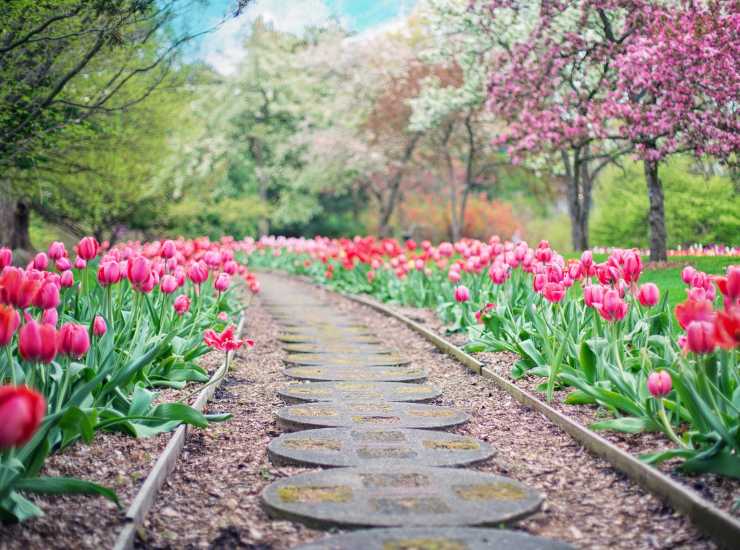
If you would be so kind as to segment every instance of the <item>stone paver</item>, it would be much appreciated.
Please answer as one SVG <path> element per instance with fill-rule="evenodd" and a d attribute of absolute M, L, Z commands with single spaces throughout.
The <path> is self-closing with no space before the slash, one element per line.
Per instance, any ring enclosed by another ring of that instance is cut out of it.
<path fill-rule="evenodd" d="M 272 461 L 279 464 L 295 464 L 314 467 L 391 466 L 403 464 L 414 466 L 462 466 L 484 461 L 493 456 L 495 451 L 490 445 L 472 438 L 449 433 L 430 430 L 396 429 L 325 428 L 285 434 L 273 440 L 267 448 Z"/>
<path fill-rule="evenodd" d="M 303 365 L 340 366 L 374 367 L 372 366 L 398 366 L 410 364 L 410 360 L 404 358 L 396 354 L 344 353 L 327 353 L 322 354 L 312 353 L 288 353 L 284 359 L 286 364 Z"/>
<path fill-rule="evenodd" d="M 302 522 L 315 527 L 343 527 L 347 528 L 404 526 L 496 526 L 525 517 L 538 510 L 543 500 L 542 496 L 515 480 L 477 471 L 448 468 L 410 467 L 389 464 L 382 467 L 339 468 L 315 472 L 308 472 L 274 482 L 266 487 L 262 494 L 263 501 L 273 515 Z"/>
<path fill-rule="evenodd" d="M 389 402 L 328 402 L 324 403 L 308 403 L 283 407 L 276 412 L 278 423 L 284 428 L 293 430 L 323 427 L 380 427 L 441 429 L 460 425 L 468 420 L 468 414 L 455 409 L 424 404 Z"/>
<path fill-rule="evenodd" d="M 573 550 L 572 546 L 564 543 L 505 529 L 459 528 L 385 528 L 357 531 L 353 533 L 333 536 L 296 548 L 295 550 L 477 550 Z"/>
<path fill-rule="evenodd" d="M 278 395 L 288 401 L 311 402 L 336 401 L 382 401 L 415 402 L 434 400 L 441 395 L 441 391 L 430 384 L 416 384 L 389 382 L 293 382 L 278 391 Z"/>
<path fill-rule="evenodd" d="M 423 381 L 427 379 L 428 373 L 423 369 L 416 367 L 384 367 L 360 368 L 337 366 L 332 367 L 314 366 L 304 366 L 284 369 L 286 376 L 301 380 L 330 381 L 373 381 L 406 382 Z"/>

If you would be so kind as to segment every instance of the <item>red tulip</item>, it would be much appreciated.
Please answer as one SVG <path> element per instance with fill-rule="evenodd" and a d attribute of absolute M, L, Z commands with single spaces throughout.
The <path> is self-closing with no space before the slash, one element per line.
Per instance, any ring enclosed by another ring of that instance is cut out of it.
<path fill-rule="evenodd" d="M 713 322 L 715 315 L 711 302 L 707 300 L 692 300 L 690 299 L 685 302 L 678 304 L 675 308 L 675 314 L 682 328 L 686 329 L 692 321 L 704 321 Z"/>
<path fill-rule="evenodd" d="M 28 273 L 18 268 L 9 267 L 4 269 L 0 278 L 0 302 L 14 305 L 20 309 L 26 309 L 31 305 L 42 283 L 40 279 L 31 278 Z"/>
<path fill-rule="evenodd" d="M 77 255 L 81 258 L 87 261 L 94 259 L 98 255 L 100 248 L 98 241 L 93 237 L 88 236 L 81 239 L 77 246 Z"/>
<path fill-rule="evenodd" d="M 20 315 L 12 306 L 0 304 L 0 346 L 7 346 L 11 341 L 20 323 Z"/>
<path fill-rule="evenodd" d="M 54 326 L 50 325 L 40 324 L 33 320 L 31 320 L 20 329 L 18 349 L 21 356 L 24 360 L 34 362 L 49 363 L 53 360 L 57 353 L 57 332 Z"/>
<path fill-rule="evenodd" d="M 213 329 L 209 329 L 204 332 L 204 343 L 210 347 L 222 351 L 230 351 L 238 349 L 246 343 L 250 347 L 254 346 L 252 340 L 245 340 L 235 339 L 234 336 L 235 327 L 231 324 L 220 334 L 216 333 Z"/>
<path fill-rule="evenodd" d="M 6 267 L 11 265 L 13 257 L 12 252 L 9 248 L 2 247 L 4 248 L 0 248 L 0 271 Z"/>
<path fill-rule="evenodd" d="M 692 352 L 699 354 L 711 353 L 716 349 L 716 342 L 714 338 L 714 323 L 706 321 L 692 321 L 688 326 L 686 330 L 687 344 L 687 349 Z"/>
<path fill-rule="evenodd" d="M 729 308 L 723 312 L 718 312 L 714 324 L 714 339 L 719 346 L 729 350 L 737 348 L 740 344 L 740 305 Z"/>
<path fill-rule="evenodd" d="M 118 283 L 121 279 L 123 275 L 118 262 L 114 260 L 107 261 L 102 261 L 98 267 L 97 278 L 98 282 L 103 286 L 107 286 Z"/>
<path fill-rule="evenodd" d="M 107 331 L 107 325 L 104 318 L 100 315 L 96 315 L 93 322 L 93 334 L 98 337 L 105 335 Z"/>
<path fill-rule="evenodd" d="M 58 334 L 58 349 L 60 353 L 67 355 L 71 357 L 80 358 L 89 350 L 90 344 L 87 327 L 79 324 L 67 323 L 62 326 Z"/>
<path fill-rule="evenodd" d="M 175 300 L 173 306 L 177 314 L 181 316 L 189 310 L 191 303 L 189 297 L 185 295 L 179 295 Z"/>
<path fill-rule="evenodd" d="M 649 375 L 647 381 L 647 387 L 649 391 L 654 397 L 659 398 L 669 394 L 672 388 L 672 380 L 670 374 L 665 371 L 657 371 L 659 372 L 654 372 Z"/>
<path fill-rule="evenodd" d="M 646 307 L 650 307 L 654 306 L 658 303 L 660 295 L 658 287 L 653 283 L 646 283 L 641 285 L 638 292 L 638 300 L 640 304 Z"/>
<path fill-rule="evenodd" d="M 467 302 L 470 298 L 470 293 L 467 287 L 463 285 L 455 287 L 454 294 L 454 298 L 457 302 L 462 303 Z"/>
<path fill-rule="evenodd" d="M 41 423 L 46 412 L 46 402 L 41 394 L 25 386 L 11 386 L 0 386 L 0 428 L 0 449 L 7 449 L 24 445 L 31 439 Z"/>

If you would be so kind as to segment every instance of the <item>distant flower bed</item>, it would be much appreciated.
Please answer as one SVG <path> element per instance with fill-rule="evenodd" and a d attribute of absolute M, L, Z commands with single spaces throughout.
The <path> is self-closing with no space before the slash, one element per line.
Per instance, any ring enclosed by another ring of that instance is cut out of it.
<path fill-rule="evenodd" d="M 505 242 L 494 236 L 486 242 L 467 239 L 454 243 L 407 242 L 369 237 L 349 239 L 267 237 L 248 245 L 251 264 L 309 276 L 342 292 L 370 294 L 380 300 L 435 309 L 452 330 L 468 330 L 470 351 L 511 351 L 521 356 L 511 372 L 514 378 L 531 375 L 545 378 L 541 388 L 551 400 L 556 389 L 568 390 L 567 403 L 600 405 L 612 412 L 613 418 L 592 424 L 592 429 L 630 432 L 663 431 L 676 447 L 642 457 L 652 463 L 680 457 L 684 470 L 740 477 L 740 370 L 736 359 L 740 335 L 740 266 L 730 266 L 724 276 L 713 276 L 686 266 L 681 275 L 687 290 L 686 300 L 672 312 L 656 284 L 639 282 L 644 268 L 640 250 L 600 249 L 609 255 L 604 262 L 596 262 L 590 250 L 577 259 L 566 260 L 544 241 L 532 248 L 525 242 Z M 738 255 L 736 248 L 706 247 L 675 251 L 672 255 Z"/>
<path fill-rule="evenodd" d="M 201 427 L 227 416 L 205 416 L 183 402 L 153 404 L 156 387 L 183 388 L 189 382 L 207 382 L 209 374 L 195 362 L 211 348 L 230 351 L 250 342 L 237 339 L 230 321 L 240 309 L 230 291 L 234 277 L 241 278 L 252 292 L 259 292 L 259 282 L 236 257 L 244 245 L 228 238 L 213 243 L 206 239 L 127 243 L 108 249 L 89 236 L 78 242 L 72 257 L 61 242 L 52 243 L 47 252 L 39 253 L 25 268 L 13 267 L 11 250 L 0 248 L 0 379 L 0 518 L 22 520 L 42 514 L 41 510 L 21 493 L 27 492 L 97 493 L 116 501 L 113 491 L 79 479 L 38 477 L 46 456 L 79 440 L 90 442 L 97 430 L 118 430 L 140 438 L 171 430 L 183 423 Z M 224 329 L 220 335 L 213 328 Z"/>

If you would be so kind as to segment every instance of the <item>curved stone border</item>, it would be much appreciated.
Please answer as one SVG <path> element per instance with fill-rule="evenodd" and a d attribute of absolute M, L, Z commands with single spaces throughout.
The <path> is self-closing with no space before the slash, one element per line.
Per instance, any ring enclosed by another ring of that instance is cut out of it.
<path fill-rule="evenodd" d="M 562 542 L 531 535 L 521 532 L 504 529 L 458 528 L 380 528 L 338 535 L 330 535 L 317 541 L 295 548 L 294 550 L 400 550 L 408 548 L 432 548 L 442 550 L 448 549 L 483 550 L 574 550 L 574 547 Z"/>
<path fill-rule="evenodd" d="M 471 370 L 489 379 L 519 402 L 538 411 L 593 453 L 609 462 L 614 468 L 630 477 L 635 483 L 669 503 L 673 508 L 686 514 L 702 532 L 723 547 L 735 548 L 740 537 L 740 521 L 702 497 L 696 492 L 679 483 L 657 469 L 646 464 L 602 437 L 523 390 L 489 369 L 467 353 L 421 325 L 373 300 L 353 295 L 341 295 L 351 300 L 399 320 L 431 342 L 442 351 L 455 358 Z"/>
<path fill-rule="evenodd" d="M 262 491 L 261 498 L 263 505 L 271 516 L 284 518 L 320 528 L 335 527 L 346 528 L 382 527 L 495 526 L 516 521 L 535 513 L 545 499 L 540 493 L 513 479 L 473 470 L 446 468 L 400 466 L 389 464 L 383 467 L 336 468 L 328 470 L 307 472 L 273 482 Z"/>
<path fill-rule="evenodd" d="M 174 470 L 178 459 L 184 447 L 188 430 L 188 425 L 180 425 L 173 433 L 168 443 L 162 452 L 126 511 L 124 524 L 116 539 L 113 550 L 129 550 L 133 548 L 137 529 L 141 526 L 167 476 Z M 195 410 L 202 411 L 217 389 L 222 381 L 221 377 L 225 375 L 227 361 L 224 361 L 214 373 L 207 384 L 199 393 L 192 406 Z M 242 311 L 236 332 L 237 337 L 242 333 L 246 318 Z M 230 351 L 229 358 L 233 358 L 234 352 Z"/>
<path fill-rule="evenodd" d="M 279 389 L 277 393 L 285 401 L 294 403 L 311 402 L 354 401 L 379 401 L 404 402 L 420 402 L 431 401 L 441 396 L 441 390 L 429 384 L 394 382 L 382 382 L 366 381 L 350 382 L 335 381 L 333 382 L 292 382 Z"/>
<path fill-rule="evenodd" d="M 401 465 L 416 466 L 449 467 L 467 466 L 488 460 L 496 453 L 495 449 L 487 443 L 471 437 L 437 430 L 376 428 L 372 429 L 350 428 L 324 428 L 283 434 L 268 444 L 268 455 L 272 463 L 279 465 L 296 465 L 310 467 L 340 467 L 377 466 L 392 467 Z"/>

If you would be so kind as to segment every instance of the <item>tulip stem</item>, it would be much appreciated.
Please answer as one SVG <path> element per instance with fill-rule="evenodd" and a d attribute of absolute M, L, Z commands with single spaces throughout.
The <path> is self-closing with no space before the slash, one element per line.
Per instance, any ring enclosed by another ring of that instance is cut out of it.
<path fill-rule="evenodd" d="M 11 380 L 13 386 L 17 386 L 17 380 L 15 371 L 13 355 L 11 351 L 10 343 L 6 346 L 6 350 L 8 362 L 8 367 L 10 371 Z"/>
<path fill-rule="evenodd" d="M 673 429 L 667 417 L 664 406 L 662 398 L 659 398 L 658 401 L 659 410 L 658 411 L 658 415 L 664 428 L 664 432 L 669 438 L 672 441 L 681 447 L 686 449 L 691 448 L 683 442 L 676 434 Z"/>

